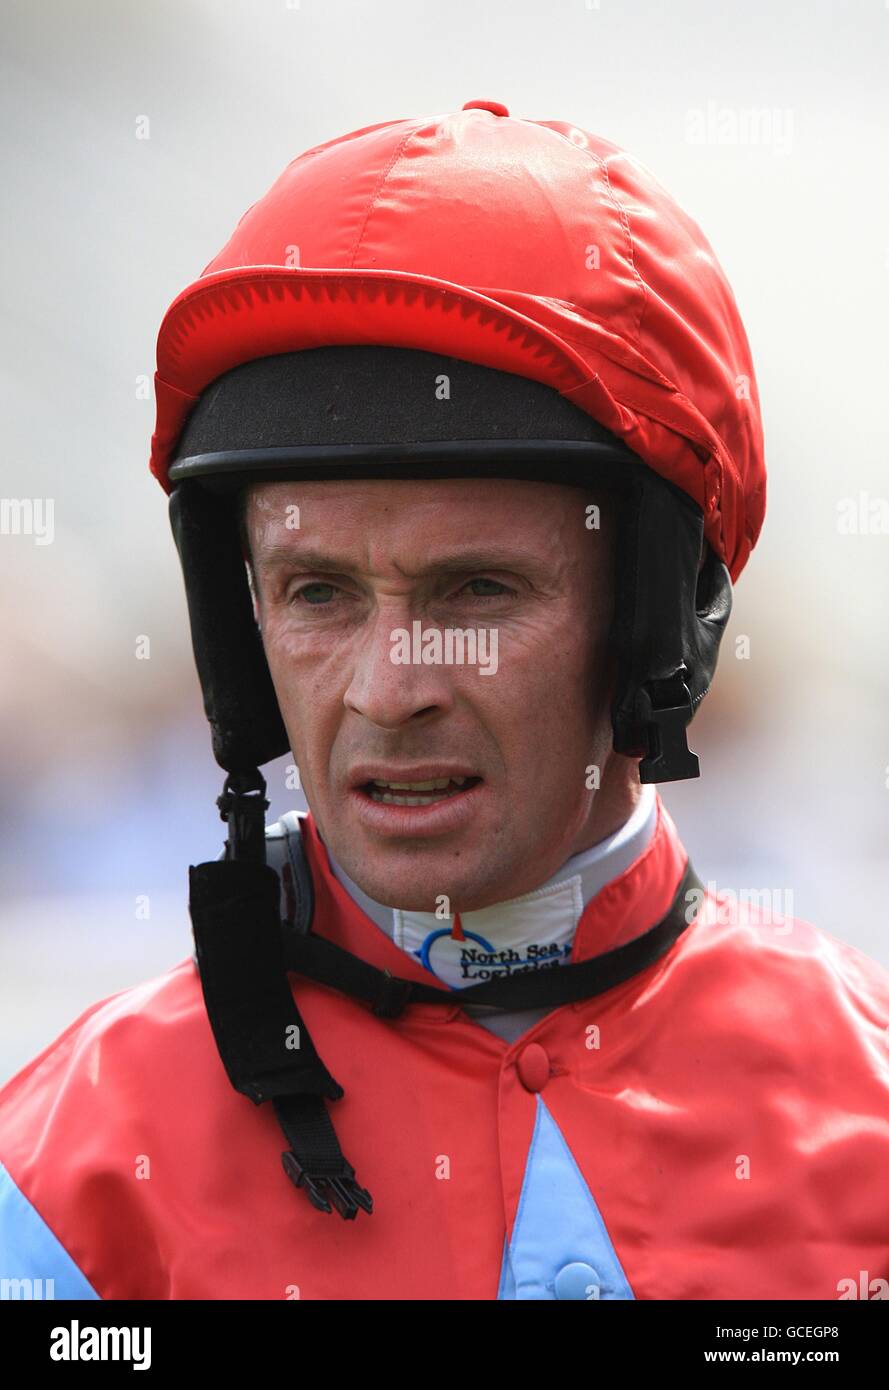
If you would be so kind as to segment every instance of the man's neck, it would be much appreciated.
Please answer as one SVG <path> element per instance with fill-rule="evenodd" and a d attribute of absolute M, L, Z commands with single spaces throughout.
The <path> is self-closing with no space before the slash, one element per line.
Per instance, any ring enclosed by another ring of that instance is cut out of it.
<path fill-rule="evenodd" d="M 643 786 L 635 775 L 627 776 L 626 760 L 615 756 L 606 767 L 601 786 L 594 797 L 591 814 L 572 847 L 572 857 L 605 843 L 620 832 L 633 817 L 640 805 L 651 806 L 654 796 L 646 794 L 654 789 Z"/>

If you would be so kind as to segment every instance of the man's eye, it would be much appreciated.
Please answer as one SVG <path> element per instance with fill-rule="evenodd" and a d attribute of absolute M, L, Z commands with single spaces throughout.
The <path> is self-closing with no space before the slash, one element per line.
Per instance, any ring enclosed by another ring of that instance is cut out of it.
<path fill-rule="evenodd" d="M 467 583 L 464 587 L 472 590 L 474 597 L 497 597 L 514 592 L 505 585 L 492 579 L 484 577 L 477 577 Z"/>
<path fill-rule="evenodd" d="M 329 583 L 319 582 L 309 583 L 294 591 L 293 602 L 301 601 L 314 606 L 326 604 L 331 600 L 336 592 L 335 586 Z"/>

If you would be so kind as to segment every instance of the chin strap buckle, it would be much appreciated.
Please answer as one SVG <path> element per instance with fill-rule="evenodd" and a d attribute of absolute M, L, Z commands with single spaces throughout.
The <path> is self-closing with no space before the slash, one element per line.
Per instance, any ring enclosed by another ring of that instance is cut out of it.
<path fill-rule="evenodd" d="M 688 747 L 686 730 L 693 713 L 690 693 L 683 680 L 684 670 L 672 678 L 650 682 L 640 688 L 638 708 L 647 743 L 647 753 L 639 763 L 639 778 L 642 783 L 680 780 L 700 777 L 699 759 Z"/>
<path fill-rule="evenodd" d="M 282 1163 L 285 1171 L 295 1186 L 303 1189 L 314 1207 L 328 1214 L 335 1208 L 344 1220 L 354 1220 L 359 1208 L 371 1215 L 373 1208 L 373 1200 L 369 1192 L 357 1183 L 353 1168 L 344 1159 L 342 1176 L 310 1175 L 301 1164 L 292 1149 L 282 1153 Z"/>
<path fill-rule="evenodd" d="M 229 826 L 225 849 L 226 859 L 266 863 L 265 815 L 270 803 L 265 797 L 266 783 L 258 769 L 251 773 L 232 773 L 226 777 L 222 794 L 216 799 L 221 819 Z"/>

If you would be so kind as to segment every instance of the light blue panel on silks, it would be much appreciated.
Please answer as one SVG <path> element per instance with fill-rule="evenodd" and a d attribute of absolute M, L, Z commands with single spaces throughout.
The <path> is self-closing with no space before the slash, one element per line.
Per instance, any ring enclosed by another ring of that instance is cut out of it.
<path fill-rule="evenodd" d="M 498 1300 L 625 1300 L 634 1298 L 595 1201 L 555 1121 L 538 1094 L 536 1119 L 512 1239 L 504 1253 Z"/>
<path fill-rule="evenodd" d="M 99 1296 L 45 1222 L 15 1183 L 4 1166 L 0 1162 L 0 1299 L 81 1300 L 97 1300 Z"/>

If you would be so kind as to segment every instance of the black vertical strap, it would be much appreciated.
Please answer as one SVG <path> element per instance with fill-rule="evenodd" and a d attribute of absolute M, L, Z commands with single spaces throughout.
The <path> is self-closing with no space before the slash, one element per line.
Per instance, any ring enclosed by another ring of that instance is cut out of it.
<path fill-rule="evenodd" d="M 190 910 L 204 1000 L 219 1052 L 233 1087 L 258 1104 L 275 1096 L 296 1093 L 323 1095 L 336 1100 L 344 1093 L 320 1059 L 297 1008 L 288 983 L 280 939 L 279 884 L 275 871 L 265 864 L 237 861 L 210 861 L 190 868 Z"/>
<path fill-rule="evenodd" d="M 311 1203 L 320 1210 L 328 1214 L 334 1206 L 344 1219 L 354 1219 L 360 1208 L 371 1215 L 374 1203 L 369 1192 L 357 1183 L 354 1170 L 344 1157 L 323 1099 L 316 1096 L 291 1095 L 273 1100 L 279 1123 L 291 1147 L 281 1155 L 284 1170 L 297 1187 L 303 1187 Z"/>
<path fill-rule="evenodd" d="M 354 1170 L 342 1154 L 323 1098 L 340 1099 L 344 1092 L 324 1066 L 294 1001 L 287 976 L 280 934 L 280 887 L 277 873 L 264 863 L 235 858 L 190 867 L 190 910 L 204 1002 L 220 1056 L 233 1087 L 257 1104 L 272 1100 L 290 1149 L 283 1156 L 284 1171 L 318 1209 L 329 1213 L 334 1207 L 344 1219 L 353 1219 L 359 1208 L 372 1211 L 371 1195 L 356 1182 Z"/>

